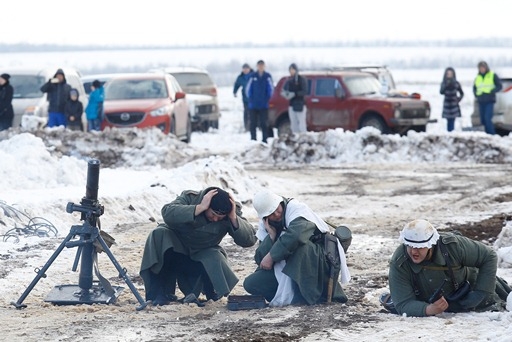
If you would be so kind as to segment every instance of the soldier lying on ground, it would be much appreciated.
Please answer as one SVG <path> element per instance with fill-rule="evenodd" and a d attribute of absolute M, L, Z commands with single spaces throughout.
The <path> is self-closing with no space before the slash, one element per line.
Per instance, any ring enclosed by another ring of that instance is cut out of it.
<path fill-rule="evenodd" d="M 228 265 L 226 252 L 219 245 L 226 234 L 231 235 L 237 245 L 244 247 L 253 246 L 256 242 L 254 228 L 242 216 L 241 205 L 235 202 L 232 196 L 222 189 L 211 187 L 201 192 L 185 191 L 174 201 L 162 207 L 162 214 L 165 224 L 161 224 L 151 232 L 147 240 L 142 261 L 140 274 L 144 281 L 146 293 L 146 300 L 151 300 L 154 305 L 164 305 L 176 299 L 175 293 L 176 283 L 185 296 L 194 294 L 197 299 L 201 292 L 205 294 L 207 299 L 217 300 L 229 293 L 239 280 Z"/>
<path fill-rule="evenodd" d="M 261 191 L 254 196 L 253 204 L 260 218 L 259 227 L 256 235 L 261 242 L 255 253 L 255 261 L 259 266 L 254 273 L 247 277 L 244 282 L 244 287 L 246 291 L 254 295 L 263 295 L 271 306 L 282 306 L 292 304 L 313 304 L 326 301 L 328 285 L 330 276 L 330 266 L 324 252 L 324 233 L 329 231 L 327 224 L 321 219 L 306 205 L 294 199 L 287 199 L 268 191 Z M 346 262 L 344 252 L 338 242 L 339 263 L 335 279 L 339 273 L 343 283 L 349 282 L 350 277 Z M 336 278 L 333 285 L 332 301 L 346 302 L 347 298 Z"/>
<path fill-rule="evenodd" d="M 446 311 L 453 312 L 504 310 L 507 296 L 512 290 L 504 280 L 496 276 L 497 268 L 497 255 L 492 249 L 481 243 L 453 233 L 440 233 L 426 220 L 416 220 L 407 224 L 402 231 L 399 239 L 402 244 L 397 249 L 391 259 L 389 273 L 389 284 L 391 295 L 391 300 L 385 295 L 381 296 L 381 301 L 386 308 L 395 313 L 411 316 L 430 316 L 439 314 Z"/>

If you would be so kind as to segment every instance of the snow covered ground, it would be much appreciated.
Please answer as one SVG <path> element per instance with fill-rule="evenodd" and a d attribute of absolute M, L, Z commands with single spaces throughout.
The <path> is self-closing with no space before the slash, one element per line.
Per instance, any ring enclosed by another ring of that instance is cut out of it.
<path fill-rule="evenodd" d="M 11 239 L 0 243 L 0 316 L 6 326 L 4 337 L 9 340 L 85 340 L 101 333 L 104 341 L 189 340 L 246 341 L 244 334 L 270 341 L 304 340 L 369 341 L 394 341 L 406 339 L 447 340 L 457 339 L 511 341 L 512 312 L 447 315 L 421 319 L 394 316 L 379 312 L 378 297 L 386 288 L 386 261 L 396 247 L 397 232 L 410 218 L 427 217 L 442 230 L 469 224 L 488 229 L 482 222 L 497 217 L 498 230 L 493 238 L 482 239 L 497 249 L 500 259 L 499 274 L 512 283 L 512 223 L 505 221 L 512 211 L 512 185 L 510 179 L 512 156 L 512 137 L 490 137 L 478 132 L 458 132 L 447 134 L 442 123 L 429 126 L 426 134 L 411 133 L 406 136 L 382 136 L 370 128 L 354 133 L 340 130 L 306 134 L 299 138 L 271 139 L 268 145 L 250 141 L 242 127 L 241 100 L 233 98 L 230 88 L 219 88 L 222 116 L 219 130 L 192 134 L 192 144 L 186 145 L 155 130 L 115 131 L 88 135 L 57 129 L 33 133 L 0 133 L 0 200 L 32 216 L 44 217 L 57 227 L 60 238 L 66 235 L 70 226 L 79 222 L 79 215 L 64 212 L 68 201 L 78 203 L 85 192 L 87 157 L 99 158 L 103 165 L 100 174 L 99 197 L 106 210 L 101 225 L 119 242 L 112 249 L 123 266 L 127 267 L 139 290 L 144 289 L 136 275 L 146 235 L 160 219 L 160 208 L 183 190 L 217 185 L 229 190 L 244 204 L 244 213 L 251 222 L 256 223 L 256 216 L 251 204 L 252 195 L 262 187 L 269 187 L 284 195 L 301 198 L 325 218 L 337 223 L 348 223 L 355 235 L 348 257 L 355 282 L 346 289 L 353 302 L 346 305 L 303 308 L 267 309 L 255 312 L 232 313 L 226 310 L 224 300 L 199 308 L 184 306 L 152 308 L 140 313 L 133 312 L 134 300 L 127 289 L 116 306 L 56 307 L 41 302 L 53 284 L 75 282 L 77 275 L 69 271 L 75 254 L 66 250 L 53 266 L 48 278 L 41 281 L 27 299 L 28 309 L 16 312 L 8 303 L 17 298 L 35 275 L 32 270 L 45 262 L 61 239 L 44 237 L 21 237 L 18 243 Z M 253 271 L 252 250 L 241 250 L 227 238 L 223 243 L 240 278 Z M 0 209 L 0 235 L 21 222 Z M 433 94 L 438 83 L 420 85 L 405 84 Z M 244 294 L 239 283 L 234 293 Z M 180 321 L 191 323 L 188 327 L 179 326 Z"/>

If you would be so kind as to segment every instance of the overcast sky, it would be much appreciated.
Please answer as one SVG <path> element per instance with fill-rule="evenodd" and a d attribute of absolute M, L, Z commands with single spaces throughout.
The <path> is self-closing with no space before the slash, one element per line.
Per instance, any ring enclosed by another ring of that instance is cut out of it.
<path fill-rule="evenodd" d="M 508 26 L 512 17 L 509 0 L 347 0 L 257 0 L 253 1 L 203 0 L 150 0 L 136 1 L 88 0 L 84 1 L 62 0 L 9 0 L 2 3 L 0 43 L 36 43 L 122 45 L 187 45 L 237 43 L 243 42 L 270 43 L 289 41 L 346 41 L 384 39 L 409 40 L 432 39 L 451 39 L 481 37 L 512 37 L 512 32 Z"/>

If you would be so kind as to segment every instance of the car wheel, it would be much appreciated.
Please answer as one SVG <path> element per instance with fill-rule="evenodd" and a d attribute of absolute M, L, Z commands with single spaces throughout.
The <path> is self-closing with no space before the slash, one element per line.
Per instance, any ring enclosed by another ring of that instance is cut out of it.
<path fill-rule="evenodd" d="M 218 129 L 219 127 L 219 121 L 217 120 L 213 120 L 215 121 L 210 121 L 210 127 L 212 127 L 214 129 Z"/>
<path fill-rule="evenodd" d="M 360 128 L 367 127 L 373 127 L 377 129 L 382 133 L 388 133 L 389 129 L 385 122 L 384 121 L 380 116 L 375 114 L 370 114 L 372 115 L 366 115 L 361 122 Z"/>
<path fill-rule="evenodd" d="M 291 129 L 291 125 L 289 119 L 287 118 L 280 121 L 277 128 L 278 128 L 278 136 L 281 137 L 288 135 L 289 135 L 292 133 Z"/>
<path fill-rule="evenodd" d="M 190 143 L 191 142 L 192 126 L 191 120 L 189 116 L 187 119 L 187 127 L 186 136 L 183 140 L 183 142 L 188 143 Z"/>
<path fill-rule="evenodd" d="M 412 129 L 417 132 L 426 132 L 426 125 L 421 125 L 423 126 L 414 126 Z"/>

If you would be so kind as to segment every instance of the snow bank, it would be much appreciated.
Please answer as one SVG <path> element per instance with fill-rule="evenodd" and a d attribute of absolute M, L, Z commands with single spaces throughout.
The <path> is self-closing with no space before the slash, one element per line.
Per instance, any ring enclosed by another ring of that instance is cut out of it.
<path fill-rule="evenodd" d="M 86 169 L 86 162 L 75 158 L 65 157 L 59 158 L 52 156 L 41 139 L 27 133 L 22 133 L 4 141 L 0 141 L 0 187 L 2 190 L 13 189 L 52 188 L 74 185 L 84 184 Z"/>
<path fill-rule="evenodd" d="M 508 268 L 512 268 L 512 221 L 508 221 L 507 223 L 498 236 L 497 240 L 496 240 L 494 245 L 497 251 L 498 257 L 498 263 L 499 267 Z"/>
<path fill-rule="evenodd" d="M 433 134 L 409 132 L 407 136 L 391 135 L 382 135 L 378 130 L 368 127 L 355 132 L 345 131 L 340 129 L 317 133 L 311 132 L 279 138 L 273 141 L 270 148 L 263 148 L 259 146 L 253 146 L 242 154 L 240 160 L 246 163 L 305 164 L 330 165 L 344 163 L 368 162 L 372 163 L 391 162 L 464 162 L 487 163 L 507 163 L 512 162 L 512 138 L 508 137 L 491 136 L 480 132 L 463 132 L 447 134 Z"/>
<path fill-rule="evenodd" d="M 104 131 L 87 133 L 67 130 L 62 127 L 48 128 L 30 133 L 40 138 L 45 144 L 52 155 L 61 156 L 73 156 L 79 159 L 87 159 L 92 158 L 99 159 L 104 167 L 127 167 L 139 169 L 148 169 L 156 166 L 167 168 L 179 166 L 199 157 L 204 157 L 203 152 L 199 151 L 180 141 L 174 135 L 166 135 L 156 128 L 150 129 L 108 129 Z M 0 139 L 12 139 L 17 136 L 17 130 L 12 130 L 0 133 Z"/>

